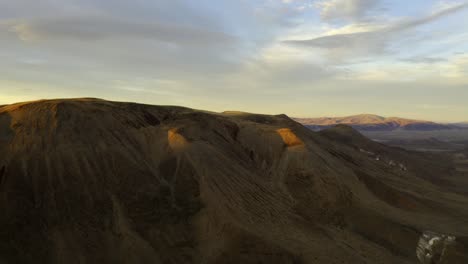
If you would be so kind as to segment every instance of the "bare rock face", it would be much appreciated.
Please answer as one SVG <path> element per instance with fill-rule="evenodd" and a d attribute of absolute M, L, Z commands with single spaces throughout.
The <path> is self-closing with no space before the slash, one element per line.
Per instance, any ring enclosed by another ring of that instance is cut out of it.
<path fill-rule="evenodd" d="M 468 257 L 466 254 L 467 250 L 466 245 L 456 240 L 458 239 L 454 236 L 436 233 L 434 232 L 427 231 L 422 234 L 417 247 L 416 252 L 419 260 L 422 264 L 461 263 L 468 263 Z"/>
<path fill-rule="evenodd" d="M 432 232 L 424 232 L 421 237 L 418 243 L 417 251 L 416 251 L 418 258 L 422 264 L 443 263 L 445 259 L 449 256 L 445 255 L 450 251 L 450 247 L 452 247 L 456 242 L 456 237 L 439 234 Z"/>
<path fill-rule="evenodd" d="M 0 107 L 0 253 L 0 263 L 315 263 L 418 263 L 415 251 L 424 229 L 457 236 L 453 254 L 441 253 L 441 261 L 447 255 L 454 264 L 464 260 L 468 234 L 468 197 L 450 192 L 439 178 L 452 172 L 451 165 L 433 157 L 391 148 L 368 140 L 352 129 L 344 126 L 319 133 L 313 132 L 283 115 L 270 116 L 233 112 L 218 114 L 177 107 L 167 107 L 111 102 L 94 99 L 74 99 L 31 102 Z M 405 165 L 406 170 L 383 163 L 384 158 Z M 438 247 L 429 252 L 440 252 Z"/>

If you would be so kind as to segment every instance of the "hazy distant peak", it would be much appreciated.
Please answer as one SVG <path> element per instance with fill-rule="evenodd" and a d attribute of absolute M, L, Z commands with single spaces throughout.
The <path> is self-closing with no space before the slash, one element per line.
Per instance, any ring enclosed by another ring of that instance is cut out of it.
<path fill-rule="evenodd" d="M 454 125 L 439 124 L 434 122 L 421 120 L 410 119 L 398 117 L 387 117 L 371 114 L 358 114 L 360 115 L 355 115 L 343 117 L 332 117 L 310 118 L 296 118 L 295 120 L 303 124 L 304 125 L 319 129 L 342 124 L 349 125 L 359 130 L 376 130 L 380 131 L 401 129 L 412 130 L 440 130 L 456 128 L 458 127 Z"/>

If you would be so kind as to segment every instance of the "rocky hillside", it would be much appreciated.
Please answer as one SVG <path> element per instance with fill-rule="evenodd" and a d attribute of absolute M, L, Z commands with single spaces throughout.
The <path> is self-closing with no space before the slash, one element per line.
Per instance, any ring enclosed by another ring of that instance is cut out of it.
<path fill-rule="evenodd" d="M 353 116 L 332 118 L 328 117 L 320 118 L 296 118 L 295 120 L 315 130 L 325 129 L 339 124 L 343 124 L 351 126 L 356 129 L 362 131 L 390 131 L 397 130 L 420 131 L 455 129 L 462 128 L 455 125 L 434 123 L 434 122 L 407 119 L 395 117 L 385 117 L 374 115 L 364 114 L 362 115 L 357 115 Z"/>
<path fill-rule="evenodd" d="M 110 102 L 96 99 L 75 99 L 31 102 L 0 107 L 0 253 L 0 263 L 240 263 L 390 263 L 467 263 L 468 241 L 468 196 L 453 191 L 452 183 L 445 180 L 455 171 L 450 161 L 433 154 L 420 154 L 387 147 L 369 140 L 349 127 L 343 125 L 317 134 L 283 115 L 269 116 L 233 112 L 220 114 L 177 107 L 169 107 Z M 444 238 L 436 247 L 429 243 L 431 236 Z"/>

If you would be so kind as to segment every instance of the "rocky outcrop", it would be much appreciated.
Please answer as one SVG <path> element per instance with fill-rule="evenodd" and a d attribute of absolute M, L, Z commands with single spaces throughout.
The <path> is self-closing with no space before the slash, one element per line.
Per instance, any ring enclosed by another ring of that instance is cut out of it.
<path fill-rule="evenodd" d="M 456 237 L 449 235 L 441 234 L 429 231 L 425 231 L 421 236 L 419 240 L 418 245 L 416 251 L 418 258 L 422 264 L 438 264 L 447 263 L 445 264 L 454 263 L 467 263 L 468 258 L 465 254 L 466 250 L 461 242 L 458 242 Z"/>

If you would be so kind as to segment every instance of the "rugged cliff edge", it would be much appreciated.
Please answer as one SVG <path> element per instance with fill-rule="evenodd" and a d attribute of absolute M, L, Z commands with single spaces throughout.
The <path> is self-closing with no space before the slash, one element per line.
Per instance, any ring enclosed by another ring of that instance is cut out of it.
<path fill-rule="evenodd" d="M 433 155 L 415 153 L 389 147 L 370 141 L 349 127 L 339 126 L 319 133 L 313 132 L 283 115 L 270 116 L 231 112 L 223 113 L 204 112 L 180 107 L 156 106 L 111 102 L 94 99 L 74 99 L 31 102 L 0 107 L 0 231 L 0 263 L 312 263 L 418 263 L 416 252 L 421 237 L 429 231 L 454 237 L 457 244 L 434 263 L 467 263 L 468 211 L 468 196 L 451 192 L 451 187 L 443 178 L 454 170 L 450 162 Z"/>

